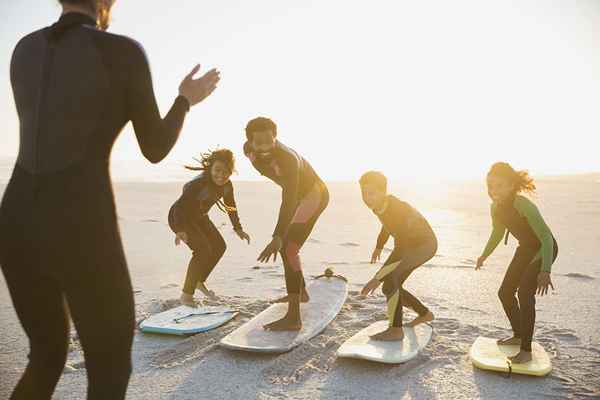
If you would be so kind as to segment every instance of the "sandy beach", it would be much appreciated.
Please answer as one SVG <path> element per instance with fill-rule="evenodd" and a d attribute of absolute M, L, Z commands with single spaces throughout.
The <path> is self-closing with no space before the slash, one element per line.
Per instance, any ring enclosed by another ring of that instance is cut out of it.
<path fill-rule="evenodd" d="M 393 184 L 390 191 L 411 203 L 429 219 L 441 243 L 437 256 L 411 276 L 406 284 L 436 315 L 433 340 L 418 357 L 403 365 L 391 366 L 336 358 L 335 351 L 343 341 L 371 323 L 385 318 L 385 300 L 379 290 L 376 296 L 362 299 L 357 293 L 378 267 L 367 264 L 378 232 L 378 221 L 362 204 L 356 183 L 330 183 L 331 202 L 302 253 L 305 276 L 319 275 L 328 265 L 349 279 L 350 294 L 340 314 L 320 336 L 282 355 L 258 355 L 228 351 L 217 346 L 220 338 L 269 305 L 268 301 L 283 292 L 283 271 L 280 262 L 259 266 L 254 260 L 270 236 L 279 206 L 280 193 L 274 185 L 263 182 L 234 182 L 242 223 L 253 238 L 251 246 L 237 239 L 225 216 L 214 210 L 211 215 L 228 243 L 228 250 L 207 283 L 221 298 L 206 304 L 232 306 L 240 311 L 240 315 L 228 324 L 214 331 L 185 338 L 135 333 L 133 353 L 134 370 L 128 393 L 128 399 L 529 399 L 599 398 L 600 394 L 600 261 L 600 174 L 538 179 L 539 193 L 535 200 L 558 239 L 560 253 L 552 272 L 556 291 L 538 301 L 535 339 L 551 354 L 554 370 L 546 378 L 510 377 L 474 369 L 468 357 L 469 346 L 479 335 L 502 337 L 508 333 L 508 324 L 497 296 L 498 287 L 516 244 L 513 238 L 506 247 L 501 245 L 480 273 L 472 269 L 490 230 L 489 203 L 483 182 L 461 183 L 446 186 Z M 165 219 L 168 209 L 181 190 L 181 183 L 115 183 L 120 226 L 134 287 L 138 323 L 147 316 L 176 305 L 189 257 L 189 249 L 175 246 Z M 0 398 L 7 398 L 27 363 L 27 340 L 14 313 L 5 282 L 0 277 Z M 68 362 L 54 399 L 84 399 L 87 379 L 82 354 L 74 331 Z"/>

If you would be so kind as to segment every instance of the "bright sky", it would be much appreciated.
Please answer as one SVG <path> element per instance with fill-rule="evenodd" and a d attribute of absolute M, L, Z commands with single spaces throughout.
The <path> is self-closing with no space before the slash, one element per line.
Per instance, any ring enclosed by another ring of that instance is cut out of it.
<path fill-rule="evenodd" d="M 128 35 L 143 43 L 150 59 L 157 96 L 163 113 L 169 108 L 182 77 L 197 61 L 207 67 L 217 66 L 222 71 L 222 83 L 212 97 L 192 110 L 180 140 L 163 168 L 187 161 L 199 152 L 218 145 L 231 148 L 238 154 L 240 178 L 257 177 L 241 153 L 246 120 L 259 115 L 270 116 L 278 123 L 281 141 L 302 153 L 325 179 L 354 179 L 367 169 L 380 169 L 393 178 L 414 177 L 461 178 L 482 176 L 493 161 L 505 160 L 539 175 L 600 170 L 598 106 L 600 102 L 600 1 L 541 0 L 487 1 L 480 0 L 390 1 L 329 0 L 296 2 L 279 0 L 202 2 L 195 0 L 117 0 L 110 31 Z M 4 124 L 0 139 L 0 157 L 15 158 L 18 146 L 18 126 L 9 79 L 9 63 L 13 47 L 22 35 L 53 22 L 61 11 L 55 0 L 0 1 L 0 115 Z M 113 160 L 142 160 L 135 138 L 128 127 L 115 146 Z"/>

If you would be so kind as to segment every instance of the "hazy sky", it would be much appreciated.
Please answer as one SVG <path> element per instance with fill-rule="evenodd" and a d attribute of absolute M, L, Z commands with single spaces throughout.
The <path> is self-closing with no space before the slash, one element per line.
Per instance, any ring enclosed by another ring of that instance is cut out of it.
<path fill-rule="evenodd" d="M 493 161 L 506 160 L 537 175 L 600 170 L 600 114 L 600 1 L 539 0 L 473 1 L 351 1 L 347 0 L 281 1 L 117 0 L 111 31 L 131 36 L 143 44 L 150 58 L 157 95 L 163 114 L 171 104 L 182 76 L 197 62 L 222 70 L 222 83 L 212 97 L 192 110 L 180 140 L 163 168 L 187 161 L 198 152 L 218 145 L 231 148 L 238 154 L 240 178 L 257 176 L 241 153 L 246 120 L 259 115 L 271 116 L 279 125 L 281 141 L 301 152 L 326 179 L 354 179 L 367 169 L 381 169 L 393 178 L 416 176 L 459 178 L 481 176 Z M 53 22 L 61 11 L 55 0 L 0 1 L 0 116 L 3 122 L 0 137 L 0 157 L 14 158 L 18 147 L 18 126 L 9 79 L 9 63 L 13 47 L 22 35 Z M 130 127 L 123 132 L 114 149 L 113 160 L 142 160 Z"/>

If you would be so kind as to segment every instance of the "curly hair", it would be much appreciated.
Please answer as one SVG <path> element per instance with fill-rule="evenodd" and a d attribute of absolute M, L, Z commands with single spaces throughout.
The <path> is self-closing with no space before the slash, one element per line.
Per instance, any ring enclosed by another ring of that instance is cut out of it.
<path fill-rule="evenodd" d="M 235 167 L 235 158 L 232 151 L 228 149 L 217 149 L 217 150 L 205 152 L 200 154 L 200 159 L 194 158 L 200 165 L 198 166 L 194 166 L 184 165 L 184 168 L 193 171 L 210 171 L 213 164 L 217 161 L 223 162 L 228 170 L 232 173 L 236 172 Z M 216 204 L 220 210 L 226 213 L 232 213 L 237 211 L 235 207 L 228 205 L 223 200 L 218 200 Z"/>

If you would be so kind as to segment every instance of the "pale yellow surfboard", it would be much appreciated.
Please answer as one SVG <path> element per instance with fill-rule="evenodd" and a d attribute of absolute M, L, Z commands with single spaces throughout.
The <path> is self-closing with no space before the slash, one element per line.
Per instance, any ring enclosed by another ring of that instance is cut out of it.
<path fill-rule="evenodd" d="M 482 337 L 478 337 L 471 347 L 470 351 L 470 355 L 473 365 L 481 369 L 502 372 L 509 372 L 513 373 L 537 376 L 544 376 L 551 372 L 552 366 L 550 358 L 546 351 L 536 342 L 532 342 L 532 354 L 533 358 L 530 362 L 522 364 L 511 364 L 506 357 L 519 353 L 519 345 L 506 346 L 497 344 L 497 339 Z"/>

